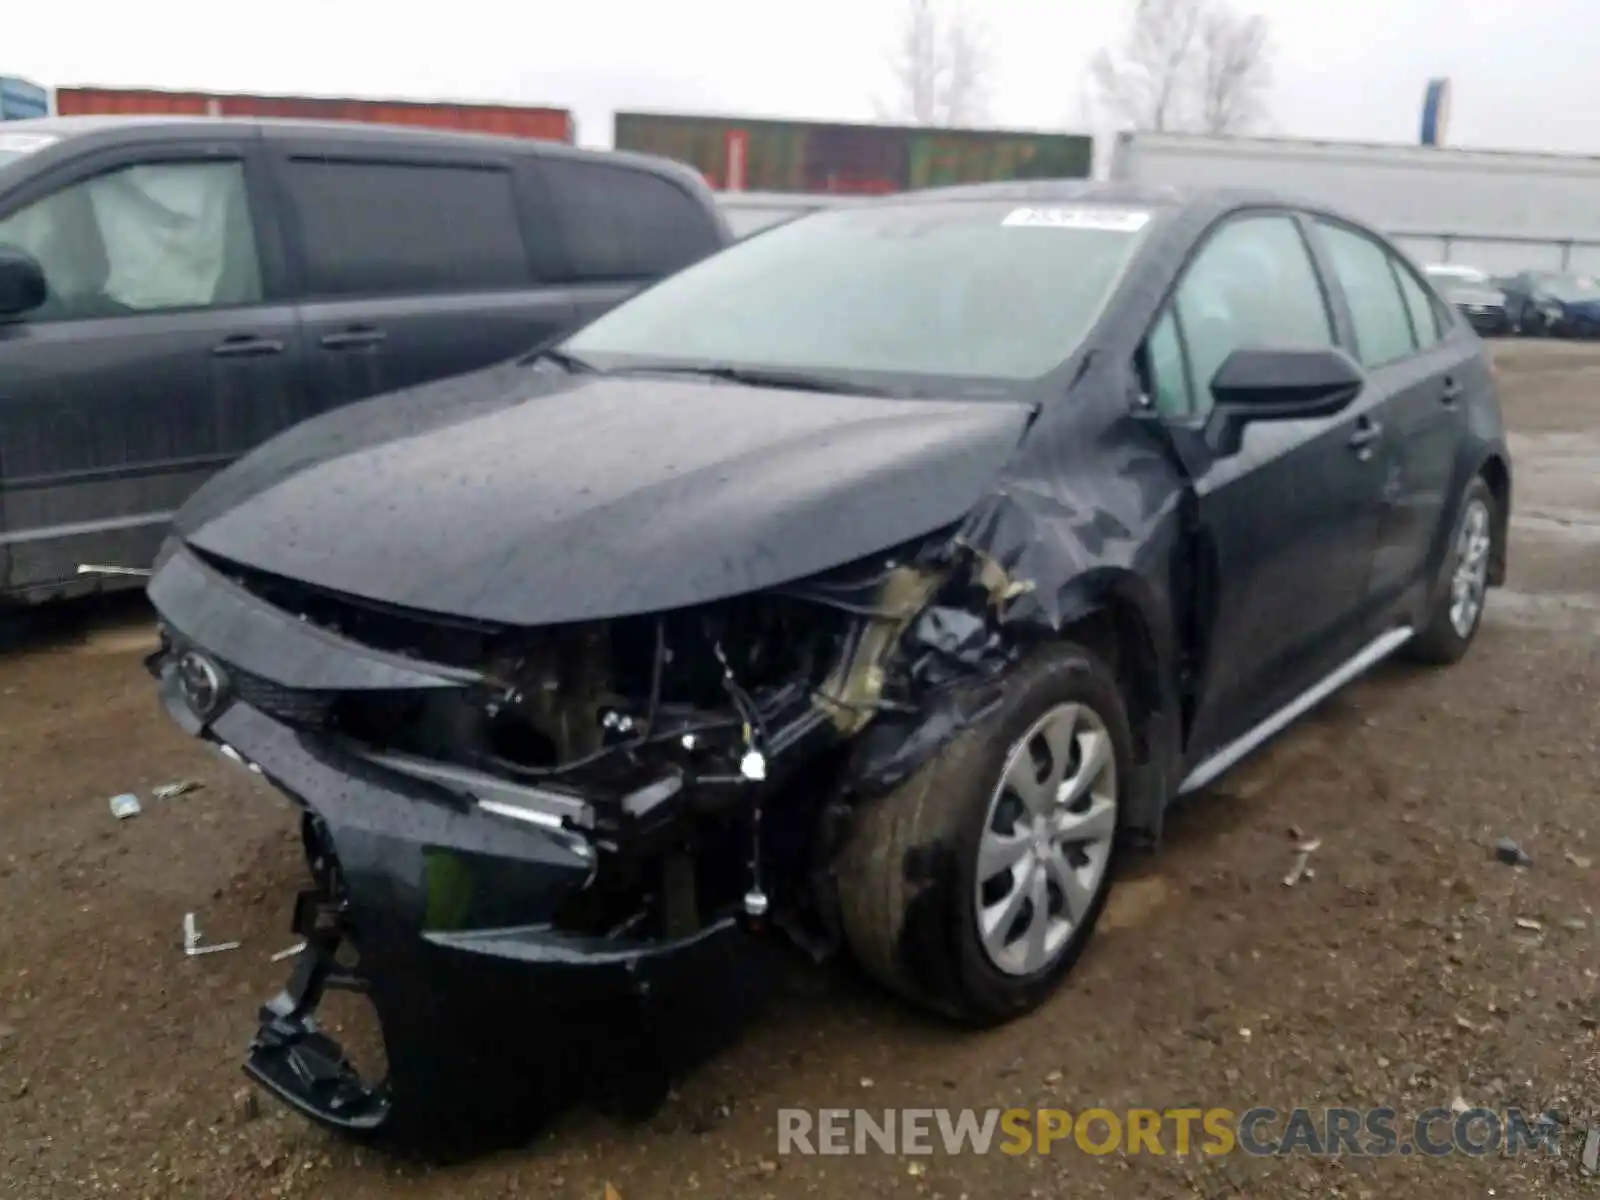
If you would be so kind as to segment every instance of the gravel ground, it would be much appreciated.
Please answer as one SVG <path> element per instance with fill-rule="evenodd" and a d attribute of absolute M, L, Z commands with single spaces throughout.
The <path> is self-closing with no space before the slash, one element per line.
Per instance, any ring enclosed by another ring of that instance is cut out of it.
<path fill-rule="evenodd" d="M 1338 696 L 1174 817 L 1166 845 L 1131 867 L 1070 987 L 1032 1017 L 984 1035 L 960 1035 L 885 998 L 846 969 L 795 965 L 777 997 L 736 1043 L 689 1076 L 656 1119 L 632 1128 L 576 1108 L 523 1149 L 442 1168 L 400 1163 L 331 1139 L 245 1090 L 237 1064 L 259 1003 L 282 982 L 288 902 L 302 875 L 288 808 L 168 725 L 137 661 L 151 637 L 139 602 L 96 607 L 88 627 L 0 657 L 0 1195 L 42 1200 L 93 1196 L 596 1197 L 734 1196 L 1119 1197 L 1263 1196 L 1558 1197 L 1600 1194 L 1575 1156 L 1345 1158 L 1090 1154 L 779 1157 L 776 1109 L 837 1107 L 1394 1107 L 1404 1115 L 1451 1103 L 1555 1111 L 1572 1146 L 1600 1115 L 1600 832 L 1594 817 L 1600 786 L 1600 350 L 1521 343 L 1498 350 L 1518 476 L 1511 577 L 1468 660 L 1444 673 L 1389 666 Z M 118 824 L 106 798 L 186 777 L 205 787 Z M 242 940 L 239 951 L 186 960 L 179 949 L 182 914 L 194 909 L 208 938 Z M 1321 839 L 1313 878 L 1285 889 L 1293 829 Z M 1492 860 L 1499 837 L 1515 837 L 1534 861 L 1516 869 Z"/>

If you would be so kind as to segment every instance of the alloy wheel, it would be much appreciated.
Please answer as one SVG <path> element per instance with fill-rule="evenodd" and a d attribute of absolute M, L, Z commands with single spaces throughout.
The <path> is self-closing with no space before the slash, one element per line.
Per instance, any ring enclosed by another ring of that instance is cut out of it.
<path fill-rule="evenodd" d="M 1086 704 L 1068 702 L 1046 712 L 1009 748 L 1002 775 L 991 796 L 978 849 L 975 907 L 979 938 L 991 963 L 1005 975 L 1024 976 L 1041 973 L 1061 956 L 1104 885 L 1118 820 L 1118 779 L 1112 739 L 1104 719 Z"/>
<path fill-rule="evenodd" d="M 1455 546 L 1455 563 L 1451 579 L 1449 618 L 1455 633 L 1463 639 L 1471 635 L 1481 612 L 1487 588 L 1490 552 L 1492 542 L 1490 514 L 1487 504 L 1478 496 L 1469 500 L 1462 519 Z"/>

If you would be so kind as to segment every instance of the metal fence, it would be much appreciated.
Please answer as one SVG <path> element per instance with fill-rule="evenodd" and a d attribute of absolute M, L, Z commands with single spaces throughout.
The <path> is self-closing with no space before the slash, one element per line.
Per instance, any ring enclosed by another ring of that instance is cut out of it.
<path fill-rule="evenodd" d="M 1456 263 L 1480 268 L 1493 275 L 1507 275 L 1529 270 L 1600 274 L 1600 238 L 1570 238 L 1425 230 L 1391 231 L 1389 236 L 1420 263 Z"/>

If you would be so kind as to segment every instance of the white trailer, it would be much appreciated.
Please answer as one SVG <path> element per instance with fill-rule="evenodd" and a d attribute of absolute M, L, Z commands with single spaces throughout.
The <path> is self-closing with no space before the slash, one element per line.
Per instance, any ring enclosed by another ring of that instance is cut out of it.
<path fill-rule="evenodd" d="M 1339 209 L 1385 231 L 1420 262 L 1461 262 L 1503 275 L 1526 269 L 1600 272 L 1600 157 L 1404 145 L 1139 132 L 1119 134 L 1110 165 L 1110 178 L 1157 185 L 1258 187 L 1289 193 Z"/>

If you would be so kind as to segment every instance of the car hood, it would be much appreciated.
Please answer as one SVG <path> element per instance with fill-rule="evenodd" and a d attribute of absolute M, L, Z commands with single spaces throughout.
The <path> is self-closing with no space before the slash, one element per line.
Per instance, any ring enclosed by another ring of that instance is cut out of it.
<path fill-rule="evenodd" d="M 727 382 L 595 375 L 551 376 L 529 367 L 504 367 L 344 408 L 299 426 L 250 454 L 199 491 L 177 517 L 178 534 L 204 554 L 325 589 L 420 610 L 519 626 L 596 619 L 698 604 L 803 578 L 958 522 L 992 489 L 1027 428 L 1032 406 L 1012 401 L 907 400 L 750 387 Z"/>

